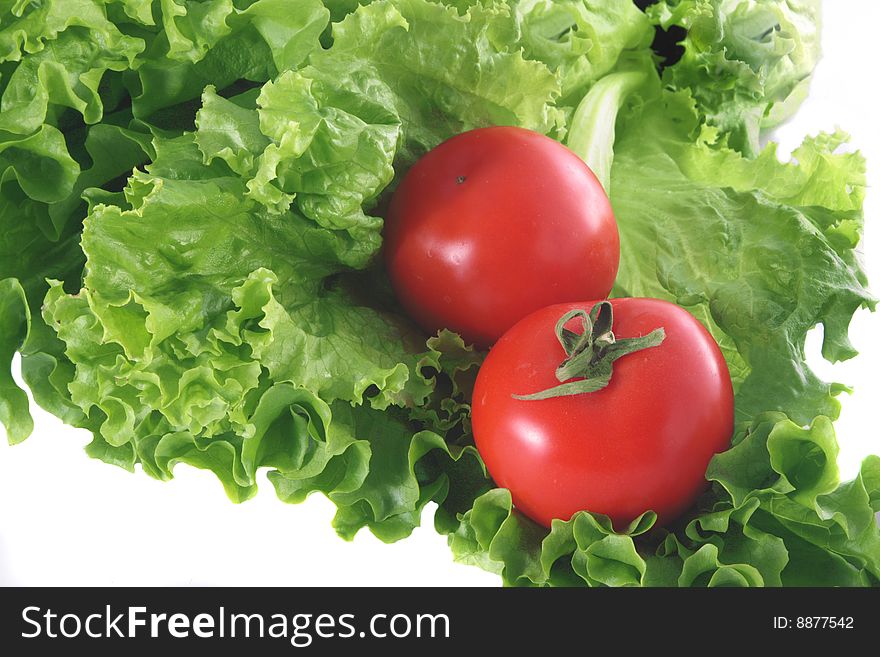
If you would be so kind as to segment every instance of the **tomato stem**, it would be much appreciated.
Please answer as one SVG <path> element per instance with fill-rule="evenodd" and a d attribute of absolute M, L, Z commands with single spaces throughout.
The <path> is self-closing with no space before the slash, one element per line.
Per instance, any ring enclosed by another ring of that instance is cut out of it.
<path fill-rule="evenodd" d="M 556 323 L 555 333 L 567 356 L 557 368 L 555 374 L 561 384 L 529 395 L 512 395 L 516 400 L 540 400 L 598 391 L 606 387 L 611 379 L 614 361 L 628 354 L 660 345 L 665 338 L 665 330 L 661 327 L 642 337 L 617 339 L 612 332 L 613 318 L 612 304 L 608 301 L 602 301 L 593 306 L 589 313 L 583 309 L 574 309 L 565 313 Z M 579 317 L 584 328 L 581 334 L 565 328 L 566 323 Z"/>

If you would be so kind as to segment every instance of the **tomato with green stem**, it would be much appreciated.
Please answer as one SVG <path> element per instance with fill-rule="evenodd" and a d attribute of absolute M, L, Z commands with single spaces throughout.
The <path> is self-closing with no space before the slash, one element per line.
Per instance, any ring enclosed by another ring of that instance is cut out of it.
<path fill-rule="evenodd" d="M 670 522 L 691 506 L 707 485 L 705 472 L 712 455 L 727 449 L 733 430 L 733 392 L 729 372 L 717 343 L 697 319 L 678 305 L 657 299 L 627 298 L 581 304 L 557 304 L 537 311 L 516 324 L 493 347 L 478 374 L 473 395 L 473 427 L 476 444 L 495 483 L 510 490 L 517 509 L 548 528 L 553 518 L 567 519 L 581 509 L 608 515 L 619 528 L 649 509 L 657 513 L 659 523 Z"/>

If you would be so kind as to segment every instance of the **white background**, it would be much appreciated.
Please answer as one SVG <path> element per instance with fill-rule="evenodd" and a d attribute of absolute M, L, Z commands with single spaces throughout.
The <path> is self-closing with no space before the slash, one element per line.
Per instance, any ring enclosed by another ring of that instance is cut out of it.
<path fill-rule="evenodd" d="M 36 408 L 34 436 L 20 446 L 8 447 L 0 439 L 0 585 L 397 585 L 401 586 L 498 585 L 499 579 L 476 568 L 453 563 L 444 539 L 433 531 L 430 507 L 413 536 L 390 546 L 381 543 L 365 530 L 350 544 L 338 539 L 330 526 L 334 506 L 319 494 L 297 507 L 280 503 L 265 478 L 256 498 L 240 506 L 229 503 L 214 475 L 181 465 L 173 482 L 161 483 L 138 471 L 135 475 L 89 458 L 81 450 L 89 440 L 86 432 L 68 427 Z M 866 207 L 867 225 L 864 247 L 870 280 L 880 282 L 880 192 L 880 130 L 877 125 L 878 90 L 875 57 L 880 4 L 871 0 L 836 0 L 825 3 L 823 44 L 825 55 L 816 72 L 810 97 L 794 120 L 777 132 L 785 155 L 798 145 L 804 135 L 843 127 L 868 158 L 870 190 Z M 821 378 L 845 382 L 856 388 L 852 396 L 842 398 L 843 411 L 836 425 L 841 446 L 840 463 L 843 476 L 853 477 L 863 456 L 880 452 L 877 433 L 880 357 L 880 313 L 857 313 L 850 334 L 861 356 L 853 361 L 832 366 L 820 359 L 821 332 L 813 331 L 807 345 L 811 362 Z"/>

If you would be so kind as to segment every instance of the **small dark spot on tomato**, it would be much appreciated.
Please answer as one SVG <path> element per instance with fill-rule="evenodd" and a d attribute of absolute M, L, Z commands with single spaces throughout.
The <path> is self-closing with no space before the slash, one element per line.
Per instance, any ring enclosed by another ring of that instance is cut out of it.
<path fill-rule="evenodd" d="M 463 184 L 466 180 L 466 176 L 462 175 L 461 175 L 456 178 L 456 183 L 459 184 Z"/>

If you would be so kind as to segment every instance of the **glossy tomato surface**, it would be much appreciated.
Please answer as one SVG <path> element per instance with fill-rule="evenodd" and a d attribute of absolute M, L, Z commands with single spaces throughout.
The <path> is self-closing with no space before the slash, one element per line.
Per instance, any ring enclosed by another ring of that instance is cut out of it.
<path fill-rule="evenodd" d="M 595 303 L 554 305 L 540 310 L 520 321 L 495 344 L 478 374 L 473 398 L 473 428 L 477 447 L 497 485 L 510 489 L 516 508 L 547 527 L 553 518 L 566 519 L 581 509 L 609 515 L 618 529 L 648 509 L 656 511 L 659 524 L 671 521 L 692 505 L 706 487 L 705 472 L 712 455 L 727 449 L 733 430 L 733 391 L 727 366 L 714 339 L 690 313 L 671 303 L 655 299 L 612 299 L 615 337 L 639 337 L 663 326 L 666 336 L 662 344 L 617 359 L 609 386 L 596 392 L 536 401 L 516 400 L 512 394 L 530 394 L 558 385 L 554 372 L 565 356 L 553 328 L 564 313 L 575 308 L 591 309 Z M 565 327 L 581 332 L 574 320 Z"/>
<path fill-rule="evenodd" d="M 410 315 L 430 334 L 444 327 L 460 333 L 468 342 L 487 348 L 523 316 L 552 303 L 606 297 L 615 281 L 619 260 L 619 234 L 608 198 L 594 174 L 580 158 L 558 142 L 534 132 L 514 127 L 491 127 L 463 133 L 434 148 L 411 168 L 392 198 L 385 227 L 385 261 L 397 296 Z"/>

